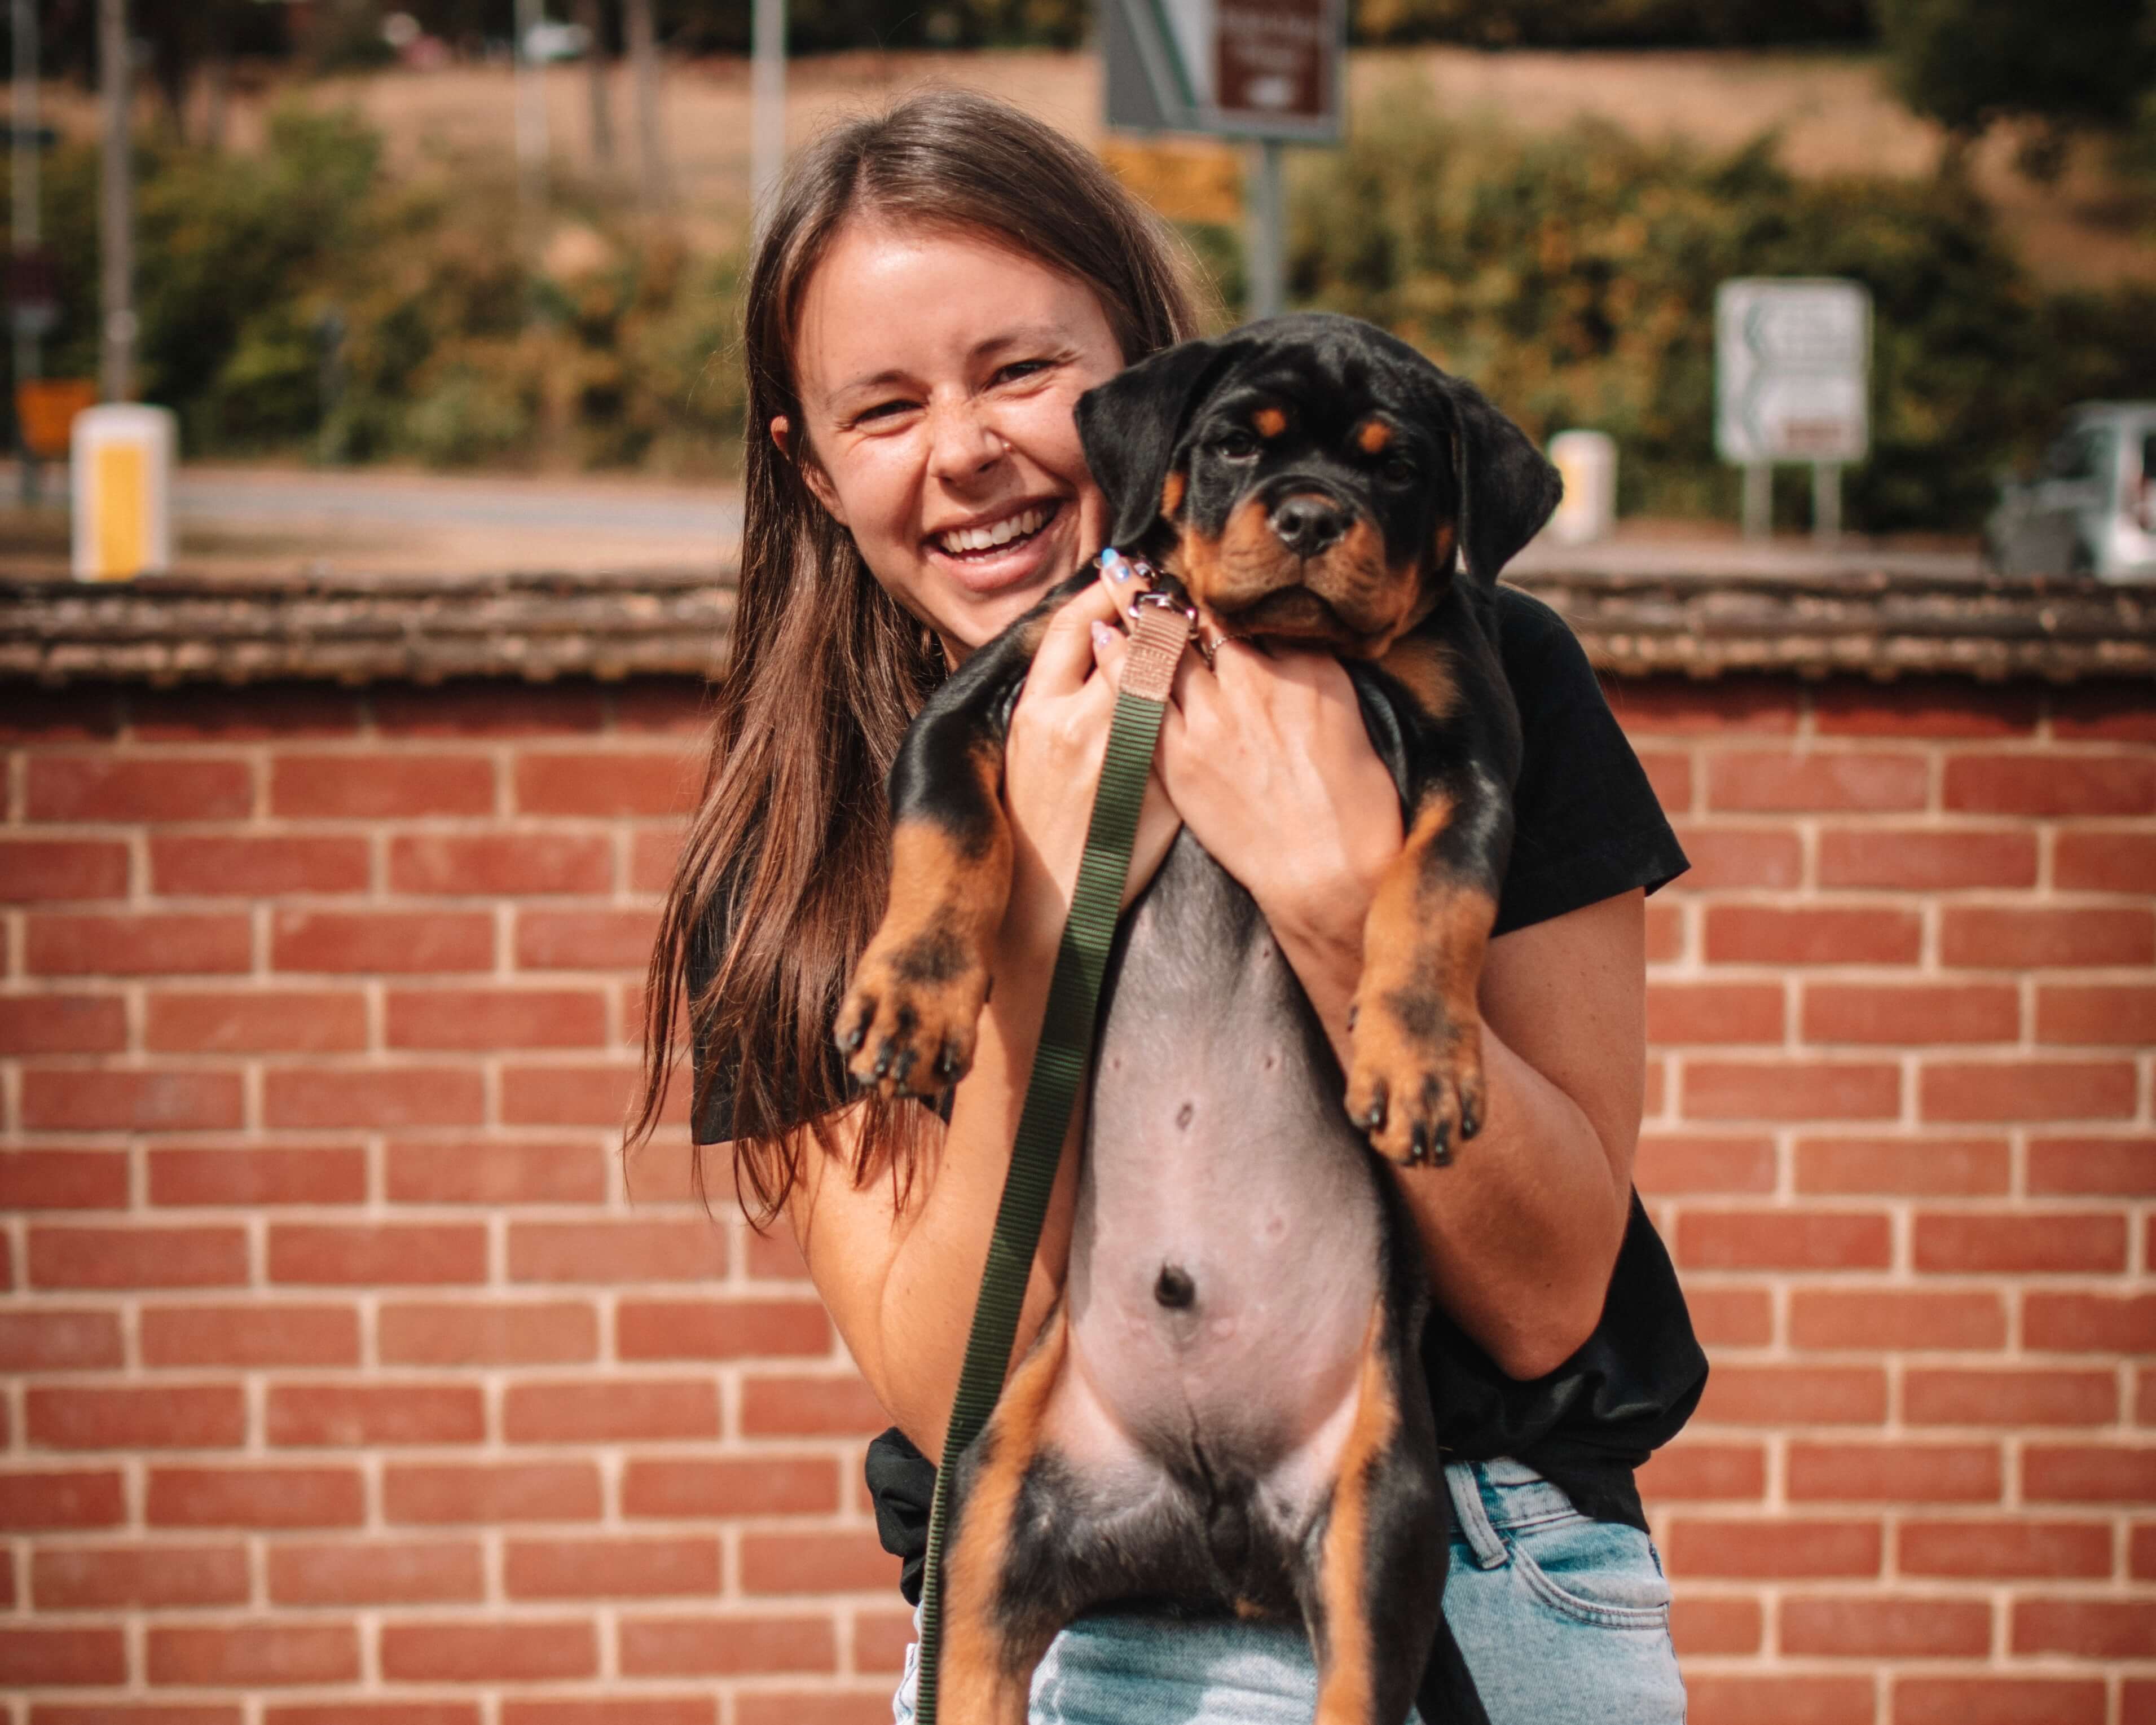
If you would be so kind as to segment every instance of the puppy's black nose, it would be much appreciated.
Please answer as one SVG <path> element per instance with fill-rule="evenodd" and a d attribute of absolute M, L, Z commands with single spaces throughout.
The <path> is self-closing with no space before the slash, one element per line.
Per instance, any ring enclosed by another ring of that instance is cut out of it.
<path fill-rule="evenodd" d="M 1286 547 L 1301 558 L 1316 557 L 1345 533 L 1352 520 L 1348 513 L 1327 498 L 1312 495 L 1300 495 L 1284 501 L 1271 512 L 1270 526 Z"/>

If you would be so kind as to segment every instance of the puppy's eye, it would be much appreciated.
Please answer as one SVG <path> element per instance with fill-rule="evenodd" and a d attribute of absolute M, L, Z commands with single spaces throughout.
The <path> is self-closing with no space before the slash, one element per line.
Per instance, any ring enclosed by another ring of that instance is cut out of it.
<path fill-rule="evenodd" d="M 1240 461 L 1252 459 L 1260 453 L 1263 445 L 1256 437 L 1249 432 L 1237 430 L 1227 433 L 1219 439 L 1215 446 L 1217 452 L 1228 459 Z"/>
<path fill-rule="evenodd" d="M 1388 485 L 1404 486 L 1414 483 L 1419 476 L 1415 464 L 1402 456 L 1394 456 L 1384 461 L 1378 469 L 1379 478 Z"/>

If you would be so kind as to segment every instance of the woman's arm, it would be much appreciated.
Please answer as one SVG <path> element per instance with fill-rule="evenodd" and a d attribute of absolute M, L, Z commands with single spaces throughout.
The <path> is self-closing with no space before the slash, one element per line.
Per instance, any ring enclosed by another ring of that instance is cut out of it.
<path fill-rule="evenodd" d="M 902 1204 L 887 1172 L 855 1187 L 845 1173 L 859 1121 L 850 1114 L 837 1122 L 842 1156 L 808 1153 L 788 1212 L 812 1277 L 868 1384 L 896 1422 L 927 1455 L 939 1455 L 1042 1019 L 1055 952 L 1075 882 L 1113 711 L 1114 689 L 1096 670 L 1092 625 L 1114 615 L 1114 601 L 1099 585 L 1060 612 L 1045 634 L 1009 726 L 1004 798 L 1015 843 L 1012 892 L 993 965 L 994 980 L 970 1073 L 957 1091 L 948 1129 L 936 1128 Z M 1029 1345 L 1060 1287 L 1067 1258 L 1078 1158 L 1068 1141 L 1019 1323 L 1014 1358 Z M 1178 819 L 1157 783 L 1149 787 L 1126 891 L 1126 901 L 1152 874 L 1173 839 Z"/>
<path fill-rule="evenodd" d="M 932 1458 L 940 1453 L 1040 1024 L 1052 948 L 1043 961 L 998 967 L 993 997 L 983 1014 L 973 1071 L 957 1091 L 948 1128 L 931 1119 L 923 1153 L 902 1202 L 889 1171 L 879 1171 L 858 1187 L 847 1176 L 859 1108 L 837 1122 L 841 1155 L 824 1156 L 808 1146 L 788 1211 L 811 1276 L 865 1380 L 895 1423 Z M 1029 1344 L 1061 1286 L 1068 1249 L 1078 1158 L 1067 1142 L 1021 1312 L 1014 1358 Z"/>

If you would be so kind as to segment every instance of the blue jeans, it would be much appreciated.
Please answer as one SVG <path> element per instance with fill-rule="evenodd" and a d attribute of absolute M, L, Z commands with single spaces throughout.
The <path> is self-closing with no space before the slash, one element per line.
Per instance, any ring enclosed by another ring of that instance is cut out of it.
<path fill-rule="evenodd" d="M 1452 1463 L 1445 1469 L 1455 1519 L 1445 1612 L 1495 1725 L 1682 1725 L 1686 1705 L 1669 1630 L 1670 1591 L 1650 1541 L 1635 1528 L 1584 1517 L 1558 1488 L 1522 1464 L 1503 1459 L 1488 1463 Z M 1185 1620 L 1112 1610 L 1087 1615 L 1060 1635 L 1035 1671 L 1031 1691 L 1031 1725 L 1308 1725 L 1315 1705 L 1316 1670 L 1300 1627 L 1215 1618 Z M 894 1705 L 895 1725 L 912 1725 L 916 1654 L 911 1647 Z"/>

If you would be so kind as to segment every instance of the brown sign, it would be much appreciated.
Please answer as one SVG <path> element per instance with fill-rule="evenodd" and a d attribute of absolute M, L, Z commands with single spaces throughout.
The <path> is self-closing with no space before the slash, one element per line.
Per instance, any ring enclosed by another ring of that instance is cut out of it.
<path fill-rule="evenodd" d="M 55 460 L 66 458 L 69 453 L 73 423 L 77 415 L 98 403 L 98 386 L 93 380 L 61 379 L 26 380 L 16 387 L 16 408 L 23 444 L 29 454 L 39 459 Z"/>
<path fill-rule="evenodd" d="M 1327 115 L 1334 83 L 1330 56 L 1334 50 L 1333 29 L 1325 0 L 1216 0 L 1215 81 L 1217 107 L 1224 113 L 1321 121 Z"/>

